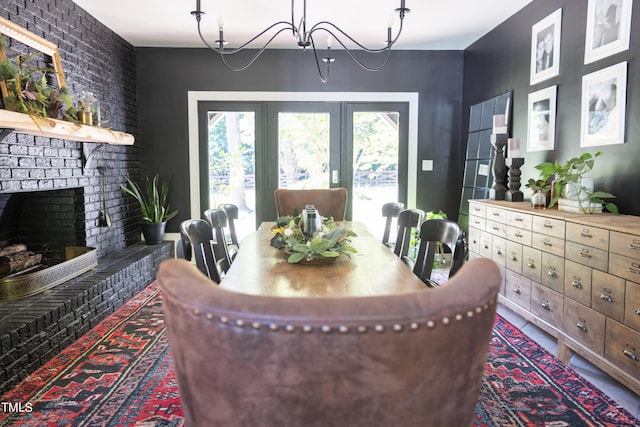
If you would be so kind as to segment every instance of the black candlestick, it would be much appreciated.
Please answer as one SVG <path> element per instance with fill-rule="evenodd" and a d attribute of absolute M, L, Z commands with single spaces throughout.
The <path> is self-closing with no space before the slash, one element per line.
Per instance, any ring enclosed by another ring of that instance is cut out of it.
<path fill-rule="evenodd" d="M 493 164 L 493 174 L 494 182 L 489 195 L 490 200 L 505 200 L 507 189 L 505 185 L 505 181 L 507 170 L 506 163 L 505 165 L 504 148 L 507 143 L 507 134 L 491 134 L 491 143 L 495 149 L 495 158 Z"/>
<path fill-rule="evenodd" d="M 521 173 L 520 168 L 524 163 L 524 158 L 507 158 L 505 161 L 506 166 L 509 168 L 508 173 L 508 186 L 509 190 L 505 193 L 505 200 L 512 202 L 516 202 L 523 201 L 523 193 L 519 190 L 521 186 Z"/>

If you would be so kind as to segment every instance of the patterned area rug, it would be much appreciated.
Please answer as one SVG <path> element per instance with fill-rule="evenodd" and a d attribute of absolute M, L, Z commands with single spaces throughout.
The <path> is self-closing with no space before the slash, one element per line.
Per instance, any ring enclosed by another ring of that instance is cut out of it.
<path fill-rule="evenodd" d="M 0 426 L 183 426 L 183 421 L 176 381 L 162 319 L 160 288 L 153 283 L 132 300 L 12 390 L 0 398 Z M 474 421 L 475 426 L 640 426 L 638 421 L 603 394 L 503 319 L 497 315 L 486 372 Z"/>

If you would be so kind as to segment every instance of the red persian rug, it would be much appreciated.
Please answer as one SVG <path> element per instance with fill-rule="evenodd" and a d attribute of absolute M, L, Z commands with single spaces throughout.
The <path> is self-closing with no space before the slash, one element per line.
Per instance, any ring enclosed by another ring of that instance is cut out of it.
<path fill-rule="evenodd" d="M 155 282 L 120 309 L 9 392 L 0 397 L 0 426 L 180 426 L 184 425 L 175 376 L 164 329 L 159 288 Z M 497 316 L 484 380 L 474 422 L 475 426 L 640 426 L 638 420 L 503 319 Z"/>

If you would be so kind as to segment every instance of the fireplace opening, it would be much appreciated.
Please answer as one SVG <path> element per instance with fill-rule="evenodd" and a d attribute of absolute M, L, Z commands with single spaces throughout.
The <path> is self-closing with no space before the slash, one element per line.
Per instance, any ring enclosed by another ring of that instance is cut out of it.
<path fill-rule="evenodd" d="M 86 248 L 84 188 L 67 189 L 4 194 L 0 194 L 0 263 L 0 299 L 13 299 L 35 294 L 65 281 L 97 265 L 97 261 L 94 248 Z"/>

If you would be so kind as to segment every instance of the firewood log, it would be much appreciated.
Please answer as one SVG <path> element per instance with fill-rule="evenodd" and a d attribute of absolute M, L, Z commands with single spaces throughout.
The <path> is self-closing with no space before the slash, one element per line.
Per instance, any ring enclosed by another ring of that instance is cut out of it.
<path fill-rule="evenodd" d="M 38 265 L 42 260 L 42 255 L 34 253 L 29 251 L 25 251 L 0 257 L 0 275 L 5 275 L 21 271 L 33 266 Z"/>
<path fill-rule="evenodd" d="M 14 244 L 5 246 L 1 248 L 0 249 L 0 256 L 3 256 L 14 253 L 27 251 L 27 246 L 24 244 L 18 243 L 20 244 Z"/>

